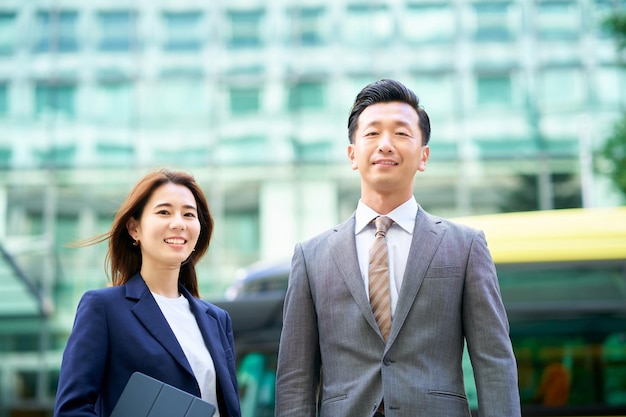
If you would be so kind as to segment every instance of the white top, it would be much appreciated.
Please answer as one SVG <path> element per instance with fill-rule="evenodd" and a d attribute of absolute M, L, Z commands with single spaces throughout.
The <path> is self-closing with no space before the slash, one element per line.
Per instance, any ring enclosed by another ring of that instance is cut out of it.
<path fill-rule="evenodd" d="M 217 407 L 216 380 L 216 375 L 213 360 L 207 348 L 194 315 L 192 314 L 188 300 L 182 294 L 177 298 L 168 298 L 153 292 L 152 294 L 176 337 L 192 369 L 201 391 L 201 398 L 209 402 Z M 215 417 L 219 417 L 219 410 L 216 410 Z"/>
<path fill-rule="evenodd" d="M 409 254 L 418 206 L 416 201 L 413 197 L 386 215 L 394 221 L 386 234 L 389 257 L 390 285 L 391 311 L 393 317 L 397 303 L 399 292 L 401 288 Z M 355 216 L 355 234 L 357 254 L 360 268 L 365 287 L 366 293 L 369 299 L 369 252 L 375 238 L 376 226 L 369 222 L 381 215 L 359 200 Z"/>

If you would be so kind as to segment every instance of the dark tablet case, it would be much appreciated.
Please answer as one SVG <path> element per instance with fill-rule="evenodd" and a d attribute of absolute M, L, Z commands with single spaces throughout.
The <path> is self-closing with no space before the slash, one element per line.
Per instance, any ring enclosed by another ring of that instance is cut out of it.
<path fill-rule="evenodd" d="M 131 376 L 118 401 L 110 417 L 212 417 L 216 410 L 215 406 L 193 395 L 139 372 L 135 372 Z"/>

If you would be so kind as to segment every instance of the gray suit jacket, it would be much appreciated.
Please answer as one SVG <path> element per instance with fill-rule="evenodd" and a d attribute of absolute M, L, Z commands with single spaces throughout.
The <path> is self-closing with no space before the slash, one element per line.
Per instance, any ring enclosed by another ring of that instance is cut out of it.
<path fill-rule="evenodd" d="M 469 417 L 470 413 L 465 393 L 462 368 L 462 355 L 465 338 L 475 373 L 480 417 L 515 417 L 521 415 L 516 364 L 508 332 L 508 321 L 501 299 L 495 268 L 482 232 L 432 216 L 419 207 L 406 270 L 399 296 L 388 341 L 384 342 L 372 313 L 357 260 L 354 230 L 355 215 L 336 227 L 295 247 L 285 304 L 276 383 L 276 417 L 315 417 L 319 408 L 319 417 L 371 417 L 384 397 L 386 417 Z"/>

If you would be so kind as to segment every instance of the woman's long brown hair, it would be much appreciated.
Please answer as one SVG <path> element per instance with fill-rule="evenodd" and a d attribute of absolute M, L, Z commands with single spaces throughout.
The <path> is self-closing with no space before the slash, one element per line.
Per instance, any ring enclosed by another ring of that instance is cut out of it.
<path fill-rule="evenodd" d="M 127 223 L 132 218 L 139 220 L 147 202 L 157 188 L 167 183 L 171 183 L 184 186 L 192 192 L 196 201 L 199 221 L 201 227 L 197 243 L 194 250 L 186 261 L 181 264 L 179 275 L 179 284 L 183 286 L 195 297 L 199 297 L 198 285 L 195 265 L 204 255 L 208 249 L 213 230 L 213 219 L 205 195 L 192 176 L 184 172 L 164 169 L 146 174 L 135 186 L 117 211 L 111 227 L 108 232 L 80 242 L 77 246 L 89 246 L 108 240 L 109 246 L 105 261 L 105 271 L 114 286 L 123 285 L 141 269 L 142 260 L 140 247 L 133 245 L 134 241 L 127 230 Z"/>

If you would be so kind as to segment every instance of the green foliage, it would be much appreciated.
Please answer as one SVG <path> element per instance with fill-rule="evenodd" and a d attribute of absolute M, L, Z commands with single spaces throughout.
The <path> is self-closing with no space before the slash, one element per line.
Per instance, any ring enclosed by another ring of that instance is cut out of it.
<path fill-rule="evenodd" d="M 603 27 L 610 33 L 614 36 L 619 50 L 626 49 L 626 12 L 616 12 L 605 19 L 603 23 Z"/>
<path fill-rule="evenodd" d="M 626 195 L 626 114 L 623 114 L 620 120 L 615 123 L 611 136 L 609 137 L 601 150 L 601 154 L 604 159 L 605 171 L 606 173 L 623 195 Z M 605 19 L 602 26 L 614 36 L 618 50 L 621 51 L 626 51 L 626 12 L 616 12 Z"/>
<path fill-rule="evenodd" d="M 606 172 L 618 188 L 626 196 L 626 113 L 614 124 L 612 133 L 607 140 L 602 150 L 602 155 L 605 159 L 606 167 Z"/>
<path fill-rule="evenodd" d="M 540 209 L 539 196 L 539 179 L 536 175 L 520 174 L 517 179 L 518 186 L 502 196 L 503 198 L 499 206 L 500 212 L 534 211 Z M 564 174 L 552 173 L 551 180 L 553 196 L 553 204 L 555 209 L 572 208 L 577 208 L 582 206 L 582 197 L 580 187 L 579 179 L 569 174 Z"/>

